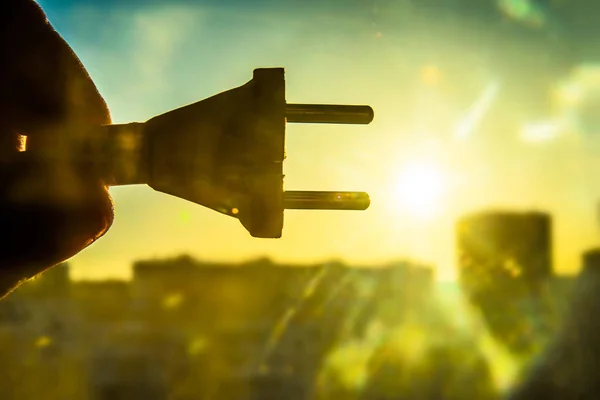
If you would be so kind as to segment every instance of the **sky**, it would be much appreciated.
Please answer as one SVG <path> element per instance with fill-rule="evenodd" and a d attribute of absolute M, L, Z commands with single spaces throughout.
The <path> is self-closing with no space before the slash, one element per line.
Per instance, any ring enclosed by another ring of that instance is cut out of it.
<path fill-rule="evenodd" d="M 407 258 L 434 266 L 441 280 L 455 277 L 454 225 L 462 215 L 486 209 L 549 211 L 553 216 L 554 267 L 560 273 L 576 273 L 582 251 L 598 244 L 599 160 L 594 151 L 600 144 L 594 133 L 599 121 L 581 118 L 582 103 L 598 84 L 600 76 L 582 40 L 570 36 L 566 7 L 550 9 L 544 1 L 402 0 L 296 1 L 79 1 L 39 0 L 50 21 L 78 54 L 110 107 L 114 123 L 140 121 L 248 82 L 257 67 L 286 67 L 288 102 L 370 104 L 375 110 L 375 120 L 368 126 L 289 125 L 286 132 L 285 188 L 301 190 L 357 190 L 370 192 L 373 205 L 365 212 L 286 211 L 283 238 L 276 240 L 251 238 L 238 221 L 189 202 L 159 193 L 144 185 L 111 188 L 116 214 L 114 225 L 105 236 L 71 260 L 73 278 L 128 278 L 132 261 L 153 257 L 168 257 L 186 253 L 200 259 L 235 262 L 265 256 L 278 261 L 301 263 L 337 259 L 356 265 L 369 265 Z"/>

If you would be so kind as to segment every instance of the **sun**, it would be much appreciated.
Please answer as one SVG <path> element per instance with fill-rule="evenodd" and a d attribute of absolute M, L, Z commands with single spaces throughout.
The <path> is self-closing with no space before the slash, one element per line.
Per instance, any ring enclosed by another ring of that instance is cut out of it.
<path fill-rule="evenodd" d="M 442 202 L 446 184 L 446 180 L 442 169 L 434 161 L 417 161 L 408 163 L 401 169 L 396 185 L 396 205 L 402 208 L 402 210 L 419 219 L 425 218 L 429 218 L 437 216 L 441 210 Z"/>

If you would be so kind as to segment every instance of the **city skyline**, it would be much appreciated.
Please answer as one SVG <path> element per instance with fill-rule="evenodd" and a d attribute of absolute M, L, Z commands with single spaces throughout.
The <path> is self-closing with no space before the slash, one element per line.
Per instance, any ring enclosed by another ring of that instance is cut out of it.
<path fill-rule="evenodd" d="M 537 274 L 537 281 L 545 280 L 549 290 L 540 291 L 530 298 L 517 295 L 523 282 L 516 274 L 507 281 L 488 278 L 497 274 L 484 265 L 495 260 L 494 253 L 479 260 L 485 298 L 492 296 L 503 305 L 498 322 L 498 309 L 488 310 L 472 285 L 456 284 L 458 291 L 435 282 L 432 268 L 404 261 L 382 268 L 352 268 L 337 263 L 293 268 L 260 260 L 251 264 L 210 264 L 187 257 L 136 262 L 133 281 L 71 281 L 67 263 L 20 287 L 0 305 L 0 346 L 13 374 L 0 376 L 7 393 L 18 393 L 21 398 L 38 398 L 41 392 L 53 398 L 64 398 L 66 393 L 92 399 L 116 398 L 117 394 L 130 398 L 148 391 L 158 398 L 187 392 L 189 398 L 197 398 L 209 391 L 213 398 L 243 398 L 257 392 L 260 399 L 281 390 L 300 399 L 312 398 L 356 400 L 363 393 L 424 393 L 423 398 L 439 399 L 443 397 L 495 399 L 513 387 L 559 325 L 561 313 L 571 302 L 572 286 L 598 276 L 598 251 L 584 255 L 587 272 L 575 279 L 562 279 L 550 273 Z M 519 255 L 519 259 L 534 261 L 547 257 L 549 248 L 543 246 Z M 487 236 L 500 250 L 515 239 L 497 232 Z M 474 257 L 482 250 L 472 236 L 465 238 Z M 528 312 L 535 305 L 550 307 L 545 314 Z M 516 332 L 526 335 L 526 346 L 514 341 Z M 547 330 L 532 329 L 531 322 L 547 324 Z M 467 386 L 455 375 L 471 377 Z M 37 377 L 23 386 L 24 376 Z M 538 221 L 517 216 L 525 224 Z M 443 394 L 429 391 L 444 388 Z M 423 369 L 439 372 L 422 374 Z"/>

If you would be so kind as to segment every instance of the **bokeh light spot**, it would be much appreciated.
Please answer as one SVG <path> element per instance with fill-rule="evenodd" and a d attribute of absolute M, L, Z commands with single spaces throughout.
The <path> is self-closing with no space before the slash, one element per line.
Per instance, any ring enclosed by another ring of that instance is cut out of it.
<path fill-rule="evenodd" d="M 425 65 L 421 70 L 421 81 L 427 86 L 436 86 L 440 83 L 442 76 L 441 72 L 437 66 L 431 65 Z"/>

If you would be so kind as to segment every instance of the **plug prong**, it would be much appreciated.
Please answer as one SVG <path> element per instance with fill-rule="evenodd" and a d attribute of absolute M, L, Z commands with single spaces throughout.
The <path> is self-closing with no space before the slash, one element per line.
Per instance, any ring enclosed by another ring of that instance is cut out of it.
<path fill-rule="evenodd" d="M 347 192 L 325 191 L 284 191 L 284 209 L 291 209 L 318 210 L 366 210 L 370 204 L 370 198 L 368 194 L 364 192 Z"/>
<path fill-rule="evenodd" d="M 286 119 L 288 123 L 318 123 L 341 124 L 369 124 L 374 119 L 374 111 L 370 106 L 362 105 L 331 105 L 309 104 L 286 104 Z"/>

